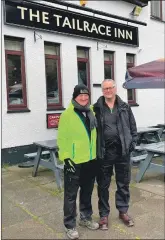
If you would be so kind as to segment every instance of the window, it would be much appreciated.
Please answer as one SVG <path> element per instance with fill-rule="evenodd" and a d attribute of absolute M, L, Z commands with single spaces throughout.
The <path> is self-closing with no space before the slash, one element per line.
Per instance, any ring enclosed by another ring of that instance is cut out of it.
<path fill-rule="evenodd" d="M 77 49 L 77 58 L 78 74 L 78 84 L 85 84 L 90 90 L 90 74 L 89 57 L 89 50 L 87 48 L 83 48 L 79 47 Z"/>
<path fill-rule="evenodd" d="M 56 109 L 60 107 L 62 107 L 62 97 L 61 80 L 61 76 L 60 57 L 60 46 L 56 44 L 52 43 L 45 42 L 44 48 L 45 52 L 46 80 L 47 101 L 47 105 L 48 109 Z"/>
<path fill-rule="evenodd" d="M 128 102 L 130 104 L 136 104 L 136 90 L 134 89 L 129 89 L 127 90 Z M 133 58 L 135 58 L 133 54 L 128 54 L 126 55 L 127 69 L 133 67 L 134 65 L 135 59 Z"/>
<path fill-rule="evenodd" d="M 153 0 L 155 1 L 151 1 L 151 16 L 153 16 L 155 18 L 165 21 L 165 2 L 162 0 L 157 1 L 159 0 Z"/>
<path fill-rule="evenodd" d="M 104 79 L 114 79 L 114 56 L 113 52 L 104 51 Z"/>
<path fill-rule="evenodd" d="M 6 76 L 7 96 L 8 110 L 19 110 L 27 108 L 26 86 L 25 70 L 24 51 L 24 40 L 22 39 L 17 38 L 5 37 L 4 41 L 5 45 L 6 68 Z"/>

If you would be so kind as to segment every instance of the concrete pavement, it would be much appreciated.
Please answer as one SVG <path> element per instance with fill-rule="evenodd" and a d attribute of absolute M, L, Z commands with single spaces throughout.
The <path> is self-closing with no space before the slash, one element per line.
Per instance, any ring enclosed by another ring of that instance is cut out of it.
<path fill-rule="evenodd" d="M 42 168 L 39 168 L 38 176 L 34 178 L 31 175 L 32 169 L 22 169 L 15 166 L 2 168 L 2 239 L 66 239 L 63 224 L 63 192 L 58 191 L 55 182 L 53 172 Z M 135 222 L 135 226 L 131 228 L 128 228 L 122 224 L 118 218 L 118 213 L 115 207 L 115 193 L 116 187 L 114 179 L 112 181 L 110 194 L 111 210 L 111 214 L 109 220 L 109 230 L 105 232 L 101 231 L 102 230 L 93 231 L 77 226 L 80 234 L 80 239 L 164 239 L 165 237 L 164 219 L 165 215 L 165 205 L 164 200 L 165 194 L 163 175 L 147 173 L 141 183 L 136 183 L 132 181 L 130 186 L 131 192 L 130 213 L 134 218 Z M 93 217 L 96 221 L 98 220 L 97 199 L 97 190 L 95 185 L 92 201 L 94 214 Z M 132 172 L 133 180 L 136 173 L 137 169 L 133 167 Z"/>

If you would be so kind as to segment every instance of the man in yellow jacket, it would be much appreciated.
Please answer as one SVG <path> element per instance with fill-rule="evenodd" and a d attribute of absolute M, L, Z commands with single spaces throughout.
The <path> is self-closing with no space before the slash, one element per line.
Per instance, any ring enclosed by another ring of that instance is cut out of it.
<path fill-rule="evenodd" d="M 80 188 L 79 204 L 80 216 L 80 220 L 79 225 L 86 227 L 92 230 L 95 230 L 99 228 L 98 223 L 92 221 L 92 212 L 91 198 L 95 180 L 96 170 L 96 130 L 97 122 L 91 107 L 90 106 L 90 94 L 88 89 L 85 85 L 81 84 L 75 86 L 72 100 L 69 106 L 62 114 L 60 118 L 58 129 L 58 135 L 57 142 L 59 149 L 59 159 L 64 162 L 64 221 L 65 229 L 67 236 L 71 239 L 76 239 L 80 237 L 76 229 L 76 201 L 78 189 Z"/>

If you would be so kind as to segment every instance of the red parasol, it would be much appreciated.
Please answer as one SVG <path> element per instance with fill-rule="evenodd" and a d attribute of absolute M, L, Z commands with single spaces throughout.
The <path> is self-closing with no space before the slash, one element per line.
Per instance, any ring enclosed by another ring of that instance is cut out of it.
<path fill-rule="evenodd" d="M 159 59 L 151 62 L 140 65 L 135 67 L 129 68 L 126 74 L 126 81 L 123 85 L 124 88 L 129 89 L 138 89 L 157 88 L 165 88 L 165 59 L 163 58 L 164 59 Z"/>

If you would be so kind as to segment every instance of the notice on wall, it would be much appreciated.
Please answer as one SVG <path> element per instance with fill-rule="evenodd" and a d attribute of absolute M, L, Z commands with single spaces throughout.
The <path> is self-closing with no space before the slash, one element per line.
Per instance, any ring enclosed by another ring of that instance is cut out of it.
<path fill-rule="evenodd" d="M 5 23 L 7 24 L 14 25 L 36 29 L 40 29 L 48 31 L 57 32 L 64 34 L 71 35 L 88 38 L 96 39 L 118 43 L 123 44 L 134 46 L 138 46 L 138 28 L 133 26 L 128 25 L 91 16 L 63 9 L 41 4 L 37 2 L 29 2 L 25 0 L 21 2 L 13 0 L 5 0 Z"/>
<path fill-rule="evenodd" d="M 48 129 L 53 128 L 58 128 L 58 125 L 61 113 L 49 113 L 51 114 L 47 114 L 47 127 Z"/>

